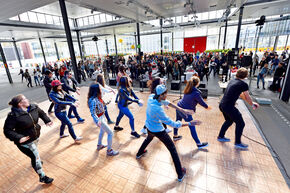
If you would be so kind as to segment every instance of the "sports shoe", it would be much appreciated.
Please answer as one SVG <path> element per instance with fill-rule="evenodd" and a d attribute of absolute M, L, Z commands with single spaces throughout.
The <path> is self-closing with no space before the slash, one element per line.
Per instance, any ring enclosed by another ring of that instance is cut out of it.
<path fill-rule="evenodd" d="M 83 139 L 84 138 L 80 136 L 76 138 L 75 141 L 76 142 L 77 142 Z"/>
<path fill-rule="evenodd" d="M 168 128 L 167 128 L 164 130 L 168 133 L 172 132 L 172 130 Z"/>
<path fill-rule="evenodd" d="M 141 134 L 142 133 L 146 135 L 148 133 L 146 128 L 143 127 L 141 130 Z"/>
<path fill-rule="evenodd" d="M 203 142 L 205 143 L 202 143 L 198 145 L 197 144 L 198 149 L 202 149 L 208 146 L 208 142 Z"/>
<path fill-rule="evenodd" d="M 182 138 L 182 136 L 180 135 L 178 136 L 173 136 L 173 140 L 176 141 L 183 139 Z"/>
<path fill-rule="evenodd" d="M 140 135 L 135 131 L 130 133 L 132 134 L 131 135 L 137 138 L 140 138 Z"/>
<path fill-rule="evenodd" d="M 97 145 L 97 149 L 98 151 L 102 149 L 107 147 L 107 145 L 104 145 L 100 144 L 102 145 Z"/>
<path fill-rule="evenodd" d="M 143 153 L 140 155 L 137 154 L 136 157 L 136 159 L 139 159 L 147 153 L 147 152 L 146 148 Z"/>
<path fill-rule="evenodd" d="M 178 179 L 179 183 L 180 181 L 181 183 L 186 175 L 186 169 L 184 166 L 182 169 L 182 176 L 179 176 Z"/>
<path fill-rule="evenodd" d="M 49 184 L 53 182 L 54 179 L 47 176 L 43 176 L 45 177 L 40 177 L 40 180 L 38 181 L 45 183 L 45 184 Z"/>
<path fill-rule="evenodd" d="M 82 123 L 86 120 L 81 118 L 80 118 L 76 121 L 79 123 Z"/>
<path fill-rule="evenodd" d="M 216 139 L 220 142 L 230 142 L 230 139 L 225 137 L 219 137 Z"/>
<path fill-rule="evenodd" d="M 241 144 L 235 144 L 235 148 L 242 149 L 247 149 L 248 147 L 248 145 L 243 143 L 239 143 Z"/>
<path fill-rule="evenodd" d="M 113 151 L 115 150 L 111 149 L 107 151 L 107 156 L 115 156 L 119 154 L 119 152 L 117 151 Z"/>
<path fill-rule="evenodd" d="M 68 134 L 64 134 L 60 136 L 60 138 L 64 138 L 70 136 Z"/>
<path fill-rule="evenodd" d="M 114 124 L 115 122 L 110 120 L 106 123 L 110 124 Z"/>
<path fill-rule="evenodd" d="M 74 115 L 69 115 L 68 118 L 71 119 L 76 118 Z"/>
<path fill-rule="evenodd" d="M 118 126 L 115 126 L 114 129 L 115 131 L 119 131 L 123 130 L 123 128 Z"/>

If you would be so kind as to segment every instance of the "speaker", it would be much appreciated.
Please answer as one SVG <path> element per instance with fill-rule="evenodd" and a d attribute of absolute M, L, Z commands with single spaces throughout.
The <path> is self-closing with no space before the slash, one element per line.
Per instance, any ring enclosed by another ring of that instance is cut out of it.
<path fill-rule="evenodd" d="M 140 88 L 143 88 L 141 87 L 146 88 L 147 88 L 147 81 L 145 80 L 141 80 L 140 83 Z"/>
<path fill-rule="evenodd" d="M 175 80 L 171 81 L 171 90 L 179 90 L 181 85 L 180 80 Z"/>
<path fill-rule="evenodd" d="M 109 85 L 112 86 L 116 86 L 117 80 L 116 82 L 116 78 L 109 78 Z"/>
<path fill-rule="evenodd" d="M 206 84 L 204 83 L 200 83 L 198 87 L 199 88 L 206 88 Z"/>
<path fill-rule="evenodd" d="M 201 95 L 203 99 L 207 99 L 208 95 L 208 89 L 206 88 L 199 88 L 200 92 L 201 90 Z"/>

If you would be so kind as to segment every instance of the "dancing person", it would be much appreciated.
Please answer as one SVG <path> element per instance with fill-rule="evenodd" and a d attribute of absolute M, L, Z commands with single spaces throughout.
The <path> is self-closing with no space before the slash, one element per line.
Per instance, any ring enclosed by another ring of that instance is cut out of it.
<path fill-rule="evenodd" d="M 31 159 L 31 164 L 36 173 L 39 175 L 39 181 L 48 184 L 52 183 L 53 179 L 45 175 L 45 172 L 43 171 L 42 164 L 37 146 L 39 140 L 41 127 L 38 123 L 40 117 L 48 127 L 52 125 L 50 118 L 46 115 L 44 111 L 35 104 L 30 104 L 29 100 L 25 96 L 21 94 L 12 98 L 9 103 L 12 107 L 10 112 L 7 117 L 4 124 L 4 134 L 9 140 L 13 141 L 19 150 Z"/>
<path fill-rule="evenodd" d="M 72 123 L 70 121 L 67 115 L 66 108 L 67 105 L 73 106 L 77 106 L 76 101 L 76 99 L 66 93 L 62 90 L 62 83 L 58 80 L 53 80 L 51 84 L 52 86 L 52 90 L 49 95 L 49 96 L 51 99 L 55 104 L 55 116 L 61 121 L 60 134 L 60 138 L 63 138 L 68 136 L 70 135 L 64 134 L 64 130 L 66 125 L 68 126 L 69 132 L 71 136 L 75 141 L 76 142 L 80 141 L 82 138 L 81 136 L 77 137 L 75 134 Z"/>
<path fill-rule="evenodd" d="M 105 84 L 105 82 L 103 74 L 98 74 L 96 80 L 96 82 L 100 84 L 100 87 L 102 92 L 102 99 L 104 94 L 103 93 L 108 93 L 113 92 L 111 93 L 115 94 L 115 91 L 111 88 Z M 111 103 L 110 102 L 110 100 L 108 103 L 104 105 L 105 111 L 105 116 L 107 120 L 108 124 L 114 124 L 115 122 L 111 120 L 108 113 L 107 104 Z"/>
<path fill-rule="evenodd" d="M 45 73 L 45 77 L 43 81 L 43 83 L 45 87 L 48 97 L 49 101 L 51 101 L 51 103 L 48 110 L 48 113 L 52 113 L 52 110 L 54 106 L 54 101 L 53 103 L 49 96 L 50 91 L 51 93 L 51 87 L 52 89 L 51 83 L 53 80 L 52 76 L 53 76 L 52 72 L 50 70 L 46 70 Z"/>
<path fill-rule="evenodd" d="M 102 98 L 102 93 L 101 84 L 97 83 L 90 86 L 88 96 L 88 105 L 92 116 L 94 121 L 100 129 L 100 131 L 98 141 L 97 150 L 100 150 L 106 147 L 107 147 L 107 155 L 110 156 L 114 156 L 119 154 L 119 152 L 112 149 L 112 146 L 113 132 L 110 128 L 105 121 L 105 115 L 104 117 L 105 111 L 105 106 L 104 102 Z M 108 134 L 107 139 L 107 145 L 103 145 L 102 142 L 103 137 L 105 132 Z"/>
<path fill-rule="evenodd" d="M 228 128 L 235 122 L 236 126 L 235 133 L 235 146 L 236 148 L 247 149 L 248 145 L 241 142 L 241 138 L 245 124 L 242 115 L 239 111 L 235 106 L 235 104 L 239 97 L 240 97 L 250 105 L 252 106 L 254 110 L 258 108 L 259 106 L 257 103 L 253 102 L 249 94 L 249 87 L 247 83 L 243 81 L 248 75 L 248 70 L 245 68 L 241 68 L 237 71 L 236 76 L 236 78 L 230 81 L 226 89 L 223 97 L 220 103 L 219 107 L 225 119 L 225 121 L 222 126 L 218 136 L 217 140 L 221 142 L 229 142 L 230 140 L 231 139 L 225 137 L 225 134 Z"/>
<path fill-rule="evenodd" d="M 167 97 L 167 90 L 165 85 L 158 85 L 155 91 L 155 95 L 150 95 L 150 96 L 147 102 L 146 116 L 146 120 L 145 124 L 148 129 L 148 134 L 146 138 L 142 144 L 137 154 L 136 153 L 136 158 L 139 159 L 147 152 L 146 148 L 155 136 L 166 146 L 170 153 L 173 160 L 178 177 L 178 181 L 182 181 L 184 178 L 186 173 L 186 169 L 184 167 L 182 168 L 179 157 L 174 144 L 170 137 L 163 127 L 162 122 L 173 127 L 179 128 L 185 126 L 189 126 L 198 125 L 202 122 L 195 120 L 197 121 L 192 121 L 184 124 L 179 121 L 175 122 L 173 121 L 166 115 L 162 106 L 162 101 L 165 101 Z"/>
<path fill-rule="evenodd" d="M 184 90 L 184 94 L 183 98 L 179 101 L 177 105 L 182 108 L 191 110 L 196 111 L 196 105 L 199 104 L 205 108 L 207 109 L 211 109 L 204 101 L 202 98 L 201 93 L 197 88 L 199 86 L 200 80 L 198 77 L 194 76 L 187 82 L 185 89 Z M 201 143 L 198 137 L 195 126 L 189 126 L 189 127 L 192 137 L 196 143 L 197 146 L 199 150 L 208 146 L 208 142 Z M 192 115 L 188 115 L 188 117 L 186 117 L 178 111 L 176 109 L 176 121 L 180 121 L 183 119 L 187 122 L 189 122 L 193 120 Z M 174 127 L 174 133 L 173 140 L 176 141 L 181 139 L 183 137 L 180 135 L 178 135 L 178 129 Z"/>
<path fill-rule="evenodd" d="M 70 94 L 70 92 L 74 92 L 80 95 L 80 89 L 76 80 L 72 77 L 72 73 L 70 71 L 66 70 L 64 74 L 64 76 L 61 80 L 61 81 L 63 84 L 63 85 L 62 89 L 68 94 Z M 78 115 L 77 108 L 75 106 L 71 105 L 68 112 L 68 118 L 72 119 L 73 118 L 77 118 L 77 120 L 80 124 L 81 123 L 85 121 L 85 119 L 80 118 L 79 113 Z M 72 113 L 73 111 L 74 115 L 73 117 Z"/>
<path fill-rule="evenodd" d="M 117 88 L 120 84 L 120 81 L 121 77 L 126 76 L 128 79 L 129 77 L 129 82 L 132 82 L 132 80 L 131 80 L 126 72 L 126 68 L 122 65 L 120 65 L 118 71 L 119 69 L 119 71 L 116 78 L 117 84 Z M 115 103 L 118 103 L 118 99 L 119 95 L 118 92 L 115 100 Z"/>
<path fill-rule="evenodd" d="M 141 137 L 140 136 L 135 130 L 134 121 L 134 117 L 130 110 L 129 111 L 128 105 L 133 102 L 135 102 L 139 104 L 140 105 L 142 105 L 142 103 L 136 95 L 131 87 L 128 77 L 125 76 L 120 78 L 119 93 L 119 102 L 118 100 L 119 115 L 118 115 L 114 129 L 114 130 L 118 131 L 123 130 L 123 128 L 119 126 L 119 124 L 123 116 L 125 115 L 130 119 L 131 135 L 137 138 Z M 134 98 L 133 100 L 130 96 L 133 96 Z"/>
<path fill-rule="evenodd" d="M 162 84 L 163 85 L 165 84 L 164 79 L 160 78 L 161 77 L 157 77 L 152 80 L 149 80 L 147 83 L 147 87 L 151 88 L 150 89 L 151 94 L 154 94 L 157 86 Z M 193 113 L 192 111 L 188 111 L 177 106 L 170 102 L 171 101 L 165 100 L 167 101 L 163 101 L 162 104 L 163 105 L 166 107 L 170 107 L 174 108 L 181 113 L 186 117 L 187 117 L 187 114 L 191 114 Z M 166 132 L 168 133 L 172 131 L 170 128 L 168 128 L 166 124 L 162 123 L 163 127 L 164 127 Z M 141 130 L 141 131 L 143 134 L 147 134 L 147 128 L 145 124 L 144 126 Z"/>

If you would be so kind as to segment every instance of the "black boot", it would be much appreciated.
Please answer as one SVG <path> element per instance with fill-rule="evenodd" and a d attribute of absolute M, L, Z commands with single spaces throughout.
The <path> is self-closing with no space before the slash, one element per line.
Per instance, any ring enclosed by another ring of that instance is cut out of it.
<path fill-rule="evenodd" d="M 45 177 L 40 177 L 40 182 L 42 182 L 46 184 L 48 184 L 52 183 L 54 179 L 47 176 L 43 176 Z"/>

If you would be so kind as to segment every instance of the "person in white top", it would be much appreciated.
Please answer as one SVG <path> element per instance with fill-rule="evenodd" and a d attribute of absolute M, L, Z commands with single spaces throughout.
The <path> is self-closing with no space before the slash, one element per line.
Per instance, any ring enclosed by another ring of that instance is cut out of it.
<path fill-rule="evenodd" d="M 108 93 L 112 92 L 114 94 L 116 93 L 113 89 L 105 84 L 105 82 L 103 74 L 98 74 L 96 80 L 96 82 L 100 84 L 100 85 L 102 96 L 103 99 L 103 93 Z M 114 124 L 115 122 L 111 120 L 108 113 L 107 106 L 111 101 L 110 99 L 108 102 L 106 102 L 104 106 L 105 110 L 105 116 L 107 120 L 108 124 Z"/>

